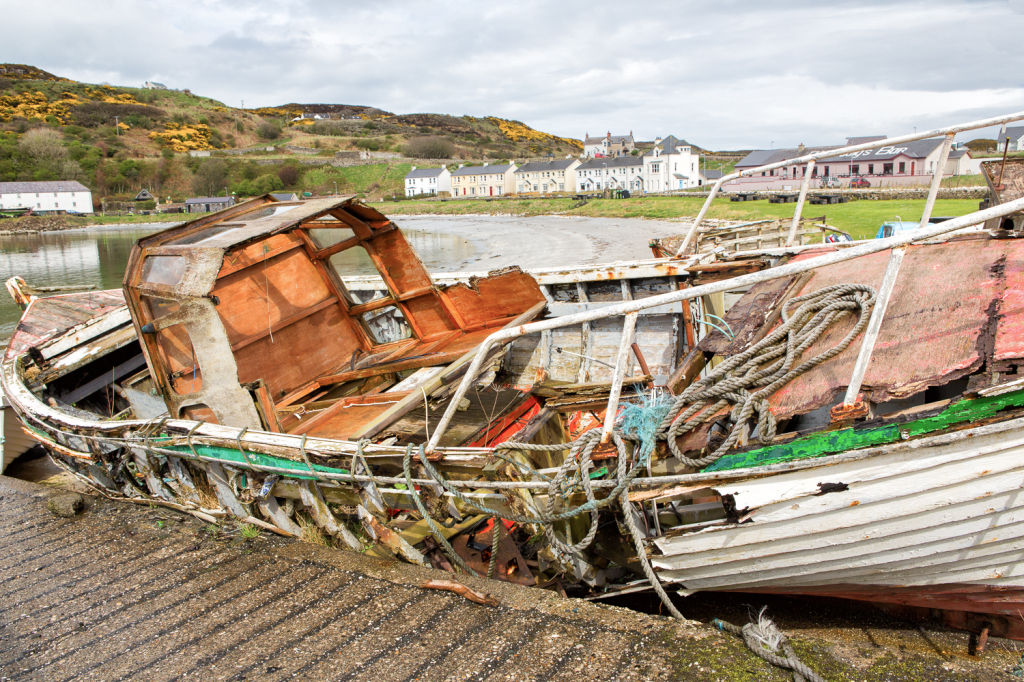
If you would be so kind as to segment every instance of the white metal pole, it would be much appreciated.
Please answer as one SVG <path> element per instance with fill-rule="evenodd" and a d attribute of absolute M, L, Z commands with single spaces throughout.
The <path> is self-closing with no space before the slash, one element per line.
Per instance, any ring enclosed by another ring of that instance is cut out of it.
<path fill-rule="evenodd" d="M 755 173 L 768 171 L 790 165 L 839 156 L 859 151 L 867 150 L 944 135 L 977 129 L 1024 119 L 1024 111 L 928 131 L 889 138 L 880 141 L 864 143 L 810 154 L 729 174 L 720 178 L 688 232 L 677 254 L 682 255 L 689 244 L 700 221 L 704 216 L 719 188 L 723 183 L 739 177 L 750 176 Z"/>
<path fill-rule="evenodd" d="M 639 313 L 635 312 L 626 315 L 620 340 L 620 348 L 618 354 L 604 423 L 602 439 L 603 444 L 610 442 L 615 421 L 618 404 L 630 353 L 635 333 L 635 328 Z"/>
<path fill-rule="evenodd" d="M 933 208 L 944 173 L 944 169 L 950 153 L 955 134 L 951 133 L 946 135 L 941 149 L 938 163 L 934 170 L 929 192 L 923 214 L 919 225 L 919 229 L 925 227 L 930 219 Z"/>
<path fill-rule="evenodd" d="M 754 284 L 804 272 L 938 236 L 1019 211 L 1024 210 L 1023 198 L 920 229 L 901 233 L 889 238 L 872 240 L 862 244 L 802 261 L 789 263 L 762 271 L 699 286 L 681 289 L 658 295 L 612 305 L 601 308 L 504 329 L 492 334 L 484 340 L 448 406 L 426 448 L 427 453 L 433 452 L 449 424 L 459 403 L 479 374 L 488 351 L 497 343 L 526 335 L 599 319 L 624 315 L 649 308 L 726 291 L 737 290 Z"/>
<path fill-rule="evenodd" d="M 786 245 L 791 246 L 794 241 L 799 224 L 806 197 L 815 165 L 815 160 L 811 159 L 807 164 L 801 186 L 799 195 Z"/>

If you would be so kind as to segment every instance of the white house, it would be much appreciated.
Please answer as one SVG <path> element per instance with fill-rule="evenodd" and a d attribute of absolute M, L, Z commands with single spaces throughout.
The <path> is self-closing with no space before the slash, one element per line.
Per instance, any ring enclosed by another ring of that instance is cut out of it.
<path fill-rule="evenodd" d="M 588 132 L 584 139 L 584 156 L 590 158 L 626 156 L 630 154 L 636 147 L 631 130 L 629 135 L 612 136 L 610 130 L 605 137 L 590 137 Z"/>
<path fill-rule="evenodd" d="M 997 141 L 997 151 L 1002 152 L 1008 136 L 1010 139 L 1008 151 L 1012 152 L 1017 151 L 1024 151 L 1024 126 L 1018 126 L 1008 127 L 1004 124 L 1000 131 Z"/>
<path fill-rule="evenodd" d="M 576 169 L 582 164 L 579 159 L 570 158 L 561 160 L 527 163 L 515 170 L 515 190 L 517 194 L 532 193 L 576 192 Z"/>
<path fill-rule="evenodd" d="M 490 165 L 485 163 L 481 166 L 461 166 L 451 176 L 452 196 L 467 197 L 496 196 L 514 194 L 514 187 L 516 166 L 512 164 Z"/>
<path fill-rule="evenodd" d="M 644 168 L 643 157 L 622 156 L 614 158 L 597 158 L 586 161 L 576 168 L 576 183 L 577 191 L 584 192 L 624 189 L 634 192 L 644 191 L 644 183 L 643 172 Z"/>
<path fill-rule="evenodd" d="M 56 212 L 93 213 L 92 192 L 78 181 L 43 181 L 41 182 L 10 182 L 0 183 L 0 209 L 29 208 L 36 212 Z"/>
<path fill-rule="evenodd" d="M 419 195 L 436 195 L 440 192 L 451 192 L 451 173 L 446 167 L 434 168 L 413 168 L 405 177 L 405 195 L 409 197 Z"/>
<path fill-rule="evenodd" d="M 701 186 L 699 170 L 699 156 L 694 154 L 690 144 L 673 136 L 669 136 L 663 139 L 656 139 L 654 148 L 643 154 L 645 191 L 650 192 L 661 192 Z"/>
<path fill-rule="evenodd" d="M 156 82 L 146 81 L 143 86 L 144 89 L 164 90 L 168 90 L 167 86 L 161 83 Z"/>

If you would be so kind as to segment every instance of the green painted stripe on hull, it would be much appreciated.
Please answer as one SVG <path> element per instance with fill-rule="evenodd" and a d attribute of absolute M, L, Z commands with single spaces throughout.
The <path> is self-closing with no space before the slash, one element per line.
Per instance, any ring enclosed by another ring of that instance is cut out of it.
<path fill-rule="evenodd" d="M 902 424 L 891 424 L 876 428 L 849 428 L 806 436 L 786 444 L 769 446 L 741 453 L 727 454 L 701 471 L 706 472 L 733 470 L 819 457 L 862 448 L 893 443 L 903 438 L 902 433 L 910 437 L 938 431 L 954 425 L 989 418 L 1005 408 L 1024 406 L 1024 390 L 1003 395 L 966 400 L 951 405 L 938 415 Z"/>

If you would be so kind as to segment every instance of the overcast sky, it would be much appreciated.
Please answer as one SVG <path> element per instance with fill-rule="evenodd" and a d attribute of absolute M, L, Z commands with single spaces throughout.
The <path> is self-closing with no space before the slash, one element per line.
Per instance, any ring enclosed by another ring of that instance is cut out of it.
<path fill-rule="evenodd" d="M 7 5 L 0 61 L 26 63 L 75 80 L 137 86 L 150 79 L 246 108 L 295 102 L 369 105 L 396 113 L 428 112 L 516 119 L 540 130 L 567 137 L 631 132 L 641 141 L 672 134 L 713 150 L 844 143 L 846 136 L 905 133 L 1024 110 L 1024 0 L 745 1 L 731 0 L 625 2 L 621 0 L 468 2 L 308 0 L 111 0 L 86 3 L 79 0 L 50 0 Z"/>

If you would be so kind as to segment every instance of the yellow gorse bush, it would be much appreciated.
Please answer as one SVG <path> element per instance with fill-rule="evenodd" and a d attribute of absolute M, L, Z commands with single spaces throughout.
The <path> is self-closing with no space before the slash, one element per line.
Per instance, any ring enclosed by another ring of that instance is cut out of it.
<path fill-rule="evenodd" d="M 181 125 L 173 123 L 166 123 L 164 132 L 152 132 L 147 136 L 158 143 L 166 146 L 177 152 L 186 152 L 192 150 L 207 150 L 215 148 L 210 144 L 211 131 L 209 126 L 202 124 Z"/>
<path fill-rule="evenodd" d="M 562 138 L 533 129 L 518 121 L 501 119 L 496 117 L 487 117 L 486 120 L 498 127 L 504 136 L 514 142 L 523 140 L 567 145 L 582 150 L 582 145 L 580 141 L 568 138 Z"/>

